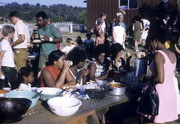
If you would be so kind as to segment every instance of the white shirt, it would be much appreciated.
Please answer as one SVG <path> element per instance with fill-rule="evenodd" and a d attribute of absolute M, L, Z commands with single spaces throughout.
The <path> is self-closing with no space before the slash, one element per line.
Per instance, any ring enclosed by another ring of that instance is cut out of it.
<path fill-rule="evenodd" d="M 144 27 L 150 28 L 150 22 L 146 19 L 142 19 L 143 24 L 143 28 Z"/>
<path fill-rule="evenodd" d="M 148 28 L 149 29 L 150 27 L 150 22 L 146 19 L 142 19 L 143 25 L 144 28 Z M 145 31 L 142 31 L 141 38 L 142 40 L 145 39 L 145 41 L 148 35 L 149 30 L 143 30 Z"/>
<path fill-rule="evenodd" d="M 124 47 L 125 35 L 125 29 L 121 26 L 115 26 L 113 29 L 113 36 L 114 42 L 119 43 Z"/>
<path fill-rule="evenodd" d="M 106 33 L 106 24 L 104 19 L 102 25 L 103 26 L 101 26 L 104 33 Z M 98 19 L 97 19 L 95 23 L 97 26 Z"/>
<path fill-rule="evenodd" d="M 2 50 L 6 51 L 2 59 L 2 66 L 11 67 L 15 67 L 14 58 L 14 54 L 11 46 L 9 42 L 10 41 L 8 41 L 4 39 L 0 42 L 0 52 Z"/>
<path fill-rule="evenodd" d="M 21 34 L 25 36 L 25 38 L 24 42 L 21 43 L 13 47 L 16 49 L 19 48 L 27 48 L 28 42 L 28 40 L 30 37 L 28 26 L 24 24 L 22 20 L 18 21 L 14 26 L 15 30 L 13 42 L 17 41 L 19 35 Z"/>
<path fill-rule="evenodd" d="M 70 46 L 65 46 L 61 51 L 65 53 L 66 54 L 68 54 L 75 46 L 76 48 L 76 45 L 72 45 Z"/>
<path fill-rule="evenodd" d="M 23 83 L 21 83 L 18 89 L 20 89 L 24 91 L 31 91 L 31 85 L 32 84 L 28 83 L 28 85 L 27 85 Z"/>

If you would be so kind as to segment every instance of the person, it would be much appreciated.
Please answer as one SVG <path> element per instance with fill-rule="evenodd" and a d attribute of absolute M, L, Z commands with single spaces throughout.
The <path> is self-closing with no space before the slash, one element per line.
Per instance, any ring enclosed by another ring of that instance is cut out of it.
<path fill-rule="evenodd" d="M 114 42 L 117 43 L 121 44 L 125 50 L 125 46 L 126 34 L 125 30 L 121 25 L 120 27 L 118 19 L 115 23 L 115 26 L 113 28 L 112 34 Z"/>
<path fill-rule="evenodd" d="M 119 11 L 116 13 L 116 17 L 121 16 L 123 16 L 123 18 L 125 14 L 126 16 L 126 12 L 120 8 L 119 7 Z"/>
<path fill-rule="evenodd" d="M 18 80 L 20 83 L 18 90 L 19 89 L 20 89 L 24 91 L 32 91 L 31 88 L 31 84 L 33 83 L 34 79 L 34 73 L 32 69 L 33 68 L 27 67 L 23 67 L 19 70 L 18 75 Z"/>
<path fill-rule="evenodd" d="M 106 13 L 100 13 L 100 18 L 97 19 L 95 23 L 95 25 L 98 25 L 98 20 L 102 20 L 102 30 L 104 33 L 105 35 L 106 33 L 106 24 L 105 20 L 107 16 Z"/>
<path fill-rule="evenodd" d="M 133 32 L 133 39 L 135 42 L 135 48 L 136 52 L 139 50 L 138 47 L 140 40 L 141 33 L 142 27 L 142 22 L 141 24 L 140 19 L 137 15 L 136 17 L 135 15 L 133 24 L 132 28 Z"/>
<path fill-rule="evenodd" d="M 102 44 L 97 46 L 96 45 L 94 52 L 94 58 L 95 60 L 91 63 L 89 65 L 89 72 L 90 70 L 89 74 L 90 80 L 96 81 L 95 80 L 95 79 L 102 80 L 106 78 L 107 78 L 108 74 L 108 70 L 106 69 L 106 65 L 104 63 L 106 54 L 105 50 L 105 46 Z"/>
<path fill-rule="evenodd" d="M 159 104 L 158 115 L 155 116 L 145 115 L 142 114 L 144 118 L 144 121 L 151 123 L 163 123 L 172 122 L 178 119 L 178 109 L 177 109 L 180 104 L 180 103 L 177 103 L 178 95 L 179 95 L 179 91 L 175 90 L 177 89 L 177 85 L 175 85 L 174 79 L 174 75 L 176 63 L 176 57 L 173 52 L 170 51 L 166 49 L 164 44 L 166 40 L 164 36 L 165 32 L 164 30 L 160 29 L 158 34 L 153 34 L 148 38 L 150 42 L 152 49 L 157 51 L 156 52 L 154 58 L 150 65 L 150 68 L 152 72 L 152 76 L 154 80 L 155 84 L 155 87 L 159 97 Z M 147 76 L 142 76 L 141 79 L 142 80 L 148 79 Z"/>
<path fill-rule="evenodd" d="M 6 80 L 4 80 L 0 83 L 1 87 L 1 88 L 6 87 L 8 82 L 11 84 L 9 84 L 11 88 L 11 89 L 15 89 L 18 88 L 19 85 L 17 81 L 17 72 L 15 68 L 14 58 L 14 54 L 11 46 L 9 40 L 13 38 L 15 31 L 16 30 L 12 27 L 8 25 L 5 25 L 2 30 L 3 39 L 2 40 L 0 43 L 0 76 L 1 78 L 4 74 Z"/>
<path fill-rule="evenodd" d="M 88 55 L 87 55 L 89 60 L 92 60 L 92 54 L 93 54 L 92 50 L 94 47 L 94 41 L 95 40 L 91 39 L 91 34 L 89 33 L 86 34 L 87 39 L 84 40 L 86 51 Z"/>
<path fill-rule="evenodd" d="M 28 48 L 28 41 L 30 40 L 30 36 L 28 26 L 25 24 L 24 23 L 20 18 L 20 14 L 16 11 L 12 11 L 11 13 L 10 11 L 9 18 L 10 16 L 10 21 L 11 21 L 13 25 L 14 23 L 15 32 L 13 40 L 13 43 L 11 43 L 12 48 L 13 47 L 15 55 L 15 63 L 18 71 L 21 68 L 26 66 L 27 57 L 28 51 L 27 46 Z"/>
<path fill-rule="evenodd" d="M 48 57 L 48 63 L 47 61 L 46 65 L 42 70 L 40 76 L 40 86 L 43 87 L 55 87 L 60 88 L 66 83 L 67 85 L 72 84 L 76 84 L 76 82 L 70 73 L 69 70 L 70 64 L 71 66 L 71 61 L 69 61 L 65 60 L 66 54 L 59 50 L 55 50 L 50 53 Z"/>
<path fill-rule="evenodd" d="M 75 44 L 77 43 L 73 41 L 72 40 L 71 38 L 67 38 L 66 41 L 66 46 L 62 49 L 62 53 L 63 51 L 66 55 L 75 47 L 77 46 Z"/>
<path fill-rule="evenodd" d="M 94 32 L 96 36 L 95 39 L 95 46 L 99 45 L 100 44 L 104 44 L 105 40 L 105 36 L 104 33 L 102 25 L 103 27 L 103 20 L 99 19 L 97 22 L 97 24 L 95 28 L 95 31 Z"/>
<path fill-rule="evenodd" d="M 85 61 L 87 57 L 87 54 L 84 48 L 80 47 L 75 47 L 74 49 L 69 52 L 66 59 L 72 61 L 73 64 L 70 66 L 70 70 L 69 70 L 72 75 L 76 81 L 76 82 L 81 84 L 81 85 L 85 83 L 86 83 L 86 76 L 87 76 L 89 72 L 87 68 L 86 66 L 85 68 Z"/>
<path fill-rule="evenodd" d="M 114 28 L 116 20 L 117 21 L 119 22 L 119 26 L 122 26 L 126 31 L 126 26 L 124 22 L 123 23 L 124 19 L 124 16 L 120 15 L 121 16 L 117 16 L 114 20 L 113 24 L 112 25 L 112 30 Z"/>
<path fill-rule="evenodd" d="M 92 38 L 91 40 L 91 36 L 93 36 L 89 33 L 86 34 L 87 39 L 84 40 L 85 45 L 89 47 L 92 46 L 90 45 L 94 43 L 94 41 Z"/>
<path fill-rule="evenodd" d="M 144 18 L 141 19 L 141 20 L 143 23 L 143 27 L 141 37 L 141 43 L 145 45 L 146 43 L 146 38 L 147 38 L 150 27 L 150 23 L 149 20 L 148 20 Z"/>
<path fill-rule="evenodd" d="M 179 53 L 180 55 L 180 50 L 178 49 L 176 43 L 177 45 L 178 40 L 178 36 L 179 38 L 178 33 L 174 32 L 173 31 L 170 35 L 169 41 L 168 39 L 165 43 L 166 50 L 167 49 L 171 51 L 176 55 L 178 56 Z"/>
<path fill-rule="evenodd" d="M 76 41 L 75 39 L 75 43 L 79 46 L 85 47 L 85 44 L 82 40 L 81 36 L 77 36 Z"/>
<path fill-rule="evenodd" d="M 125 59 L 125 52 L 121 44 L 117 43 L 113 44 L 111 46 L 111 54 L 112 64 L 112 68 L 115 70 L 125 69 L 126 67 L 124 57 Z"/>
<path fill-rule="evenodd" d="M 62 42 L 62 38 L 59 33 L 57 29 L 54 25 L 50 24 L 49 23 L 48 17 L 46 13 L 41 11 L 42 12 L 37 13 L 36 15 L 37 25 L 39 26 L 38 31 L 39 34 L 41 38 L 42 44 L 41 42 L 40 53 L 38 68 L 41 69 L 46 62 L 48 58 L 48 56 L 52 51 L 56 50 L 56 43 L 61 42 Z"/>

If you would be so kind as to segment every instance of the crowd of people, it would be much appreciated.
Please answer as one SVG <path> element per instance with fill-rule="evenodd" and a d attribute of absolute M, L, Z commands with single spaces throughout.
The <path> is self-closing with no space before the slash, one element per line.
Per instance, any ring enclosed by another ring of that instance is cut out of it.
<path fill-rule="evenodd" d="M 30 36 L 28 29 L 20 17 L 20 13 L 14 11 L 9 14 L 9 18 L 14 27 L 6 25 L 1 28 L 2 38 L 0 42 L 0 89 L 7 87 L 14 89 L 18 88 L 26 90 L 30 90 L 34 79 L 38 78 L 38 86 L 43 87 L 54 87 L 61 88 L 65 86 L 80 84 L 83 84 L 89 81 L 103 80 L 109 78 L 113 78 L 113 72 L 119 70 L 125 70 L 129 71 L 131 54 L 127 53 L 128 37 L 131 37 L 127 33 L 127 28 L 124 22 L 125 11 L 121 9 L 117 13 L 115 18 L 113 21 L 111 26 L 107 26 L 105 21 L 106 17 L 106 13 L 101 13 L 99 18 L 96 20 L 95 25 L 90 32 L 86 34 L 87 39 L 83 41 L 80 35 L 75 41 L 70 38 L 66 38 L 66 45 L 62 50 L 57 49 L 57 44 L 62 42 L 62 37 L 60 31 L 55 26 L 51 24 L 47 15 L 45 12 L 40 12 L 36 14 L 37 27 L 36 34 L 34 33 Z M 173 81 L 175 70 L 179 68 L 180 40 L 179 30 L 174 30 L 179 23 L 179 21 L 174 21 L 172 25 L 170 25 L 170 21 L 171 16 L 167 14 L 164 18 L 160 18 L 156 17 L 150 20 L 146 18 L 135 16 L 133 20 L 132 28 L 133 34 L 132 38 L 134 42 L 133 49 L 134 53 L 137 54 L 139 50 L 140 45 L 145 46 L 147 53 L 153 55 L 150 66 L 160 100 L 159 115 L 154 117 L 144 116 L 148 121 L 152 122 L 161 123 L 173 121 L 178 118 L 177 103 L 179 92 L 175 92 L 175 88 L 177 88 L 177 82 Z M 37 38 L 37 33 L 40 40 L 41 39 L 38 66 L 39 75 L 34 75 L 34 70 L 31 68 L 26 66 L 28 51 L 28 44 Z M 107 39 L 110 37 L 109 30 L 112 30 L 112 42 Z M 173 105 L 173 110 L 166 105 Z M 92 34 L 96 35 L 94 39 L 91 38 Z M 141 80 L 148 77 L 144 75 Z M 171 112 L 170 116 L 165 116 Z"/>

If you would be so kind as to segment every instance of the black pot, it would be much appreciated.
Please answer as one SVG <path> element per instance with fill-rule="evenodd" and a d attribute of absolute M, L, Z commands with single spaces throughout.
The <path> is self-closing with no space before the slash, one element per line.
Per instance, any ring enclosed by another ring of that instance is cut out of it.
<path fill-rule="evenodd" d="M 31 100 L 24 98 L 0 98 L 0 123 L 5 122 L 10 123 L 20 121 L 25 115 L 25 114 L 31 105 L 32 104 Z"/>
<path fill-rule="evenodd" d="M 104 89 L 86 89 L 86 92 L 91 99 L 97 99 L 104 98 L 106 93 Z"/>

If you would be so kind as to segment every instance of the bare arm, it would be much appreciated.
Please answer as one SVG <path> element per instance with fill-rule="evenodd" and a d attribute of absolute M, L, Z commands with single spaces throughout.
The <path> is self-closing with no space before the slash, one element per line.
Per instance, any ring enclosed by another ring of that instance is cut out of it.
<path fill-rule="evenodd" d="M 90 80 L 94 80 L 93 81 L 95 80 L 95 75 L 96 67 L 95 63 L 92 63 L 88 66 L 90 66 L 90 70 L 89 74 L 90 76 Z"/>
<path fill-rule="evenodd" d="M 11 44 L 12 48 L 13 47 L 23 42 L 24 42 L 25 38 L 25 35 L 21 34 L 18 36 L 18 40 L 12 43 Z"/>
<path fill-rule="evenodd" d="M 56 38 L 52 38 L 52 41 L 50 41 L 50 37 L 47 37 L 45 34 L 44 37 L 40 40 L 45 41 L 47 41 L 55 43 L 61 43 L 62 41 L 62 37 Z"/>
<path fill-rule="evenodd" d="M 175 45 L 175 49 L 178 54 L 180 54 L 180 50 L 175 43 L 174 47 Z"/>
<path fill-rule="evenodd" d="M 160 53 L 156 53 L 155 58 L 155 67 L 156 75 L 154 79 L 155 82 L 158 83 L 163 83 L 164 81 L 164 60 L 165 62 L 163 55 Z"/>
<path fill-rule="evenodd" d="M 62 87 L 63 83 L 64 84 L 66 77 L 68 82 L 69 80 L 70 82 L 70 79 L 68 75 L 68 71 L 70 64 L 69 62 L 64 62 L 64 66 L 59 76 L 58 76 L 57 80 L 54 80 L 54 79 L 50 73 L 48 72 L 50 71 L 44 70 L 42 72 L 42 76 L 43 80 L 46 85 L 46 86 L 51 87 L 58 87 L 58 88 Z M 71 81 L 73 81 L 72 79 Z"/>

